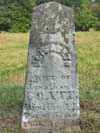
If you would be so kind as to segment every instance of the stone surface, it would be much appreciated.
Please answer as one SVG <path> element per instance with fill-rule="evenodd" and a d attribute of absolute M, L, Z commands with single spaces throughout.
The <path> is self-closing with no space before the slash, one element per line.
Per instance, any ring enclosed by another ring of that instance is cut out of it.
<path fill-rule="evenodd" d="M 24 103 L 23 107 L 22 124 L 22 128 L 27 129 L 31 129 L 35 133 L 57 133 L 61 133 L 62 130 L 77 124 L 80 115 L 79 102 L 79 95 L 78 88 L 77 73 L 76 58 L 75 39 L 74 14 L 72 9 L 56 2 L 49 2 L 49 3 L 36 7 L 34 10 L 32 18 L 32 25 L 30 37 L 30 41 L 28 59 L 27 72 L 26 76 L 25 89 Z"/>

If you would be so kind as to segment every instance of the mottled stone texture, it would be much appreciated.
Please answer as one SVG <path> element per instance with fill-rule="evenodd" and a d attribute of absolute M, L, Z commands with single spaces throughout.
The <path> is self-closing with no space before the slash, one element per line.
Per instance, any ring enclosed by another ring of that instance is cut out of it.
<path fill-rule="evenodd" d="M 28 62 L 26 78 L 25 87 L 25 93 L 23 109 L 22 122 L 22 128 L 27 129 L 31 129 L 32 133 L 61 133 L 62 130 L 73 125 L 76 125 L 79 118 L 80 113 L 79 104 L 79 96 L 77 80 L 76 54 L 75 44 L 74 39 L 75 34 L 74 21 L 74 14 L 72 9 L 56 2 L 49 2 L 49 3 L 36 7 L 33 12 L 32 21 L 32 25 L 30 39 L 29 51 L 28 58 Z"/>

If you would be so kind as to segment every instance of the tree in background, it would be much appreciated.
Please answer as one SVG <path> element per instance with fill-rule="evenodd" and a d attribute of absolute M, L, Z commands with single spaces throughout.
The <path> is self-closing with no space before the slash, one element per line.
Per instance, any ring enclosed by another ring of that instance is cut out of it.
<path fill-rule="evenodd" d="M 81 0 L 37 0 L 36 3 L 37 5 L 49 2 L 51 1 L 55 1 L 68 6 L 72 6 L 72 7 L 79 3 L 80 3 Z"/>
<path fill-rule="evenodd" d="M 76 30 L 85 31 L 89 30 L 89 28 L 92 28 L 96 30 L 100 30 L 100 0 L 0 0 L 0 30 L 3 31 L 1 30 L 12 32 L 26 32 L 30 29 L 31 23 L 31 19 L 32 9 L 33 7 L 38 5 L 41 4 L 51 1 L 56 1 L 68 6 L 71 6 L 75 11 L 75 20 Z"/>
<path fill-rule="evenodd" d="M 99 19 L 100 11 L 99 13 L 100 10 L 93 10 L 93 8 L 95 4 L 95 3 L 89 0 L 85 0 L 81 2 L 80 7 L 76 7 L 75 10 L 75 18 L 76 30 L 85 31 L 87 31 L 91 28 L 95 30 L 100 30 L 100 23 Z M 96 11 L 98 12 L 95 12 Z"/>
<path fill-rule="evenodd" d="M 58 2 L 59 2 L 68 6 L 71 6 L 75 11 L 75 20 L 76 30 L 83 31 L 87 31 L 91 28 L 93 28 L 95 30 L 100 30 L 100 6 L 98 3 L 98 2 L 99 1 L 100 4 L 100 1 L 100 0 L 99 0 L 97 0 L 97 2 L 94 0 L 56 0 Z M 37 5 L 42 4 L 46 2 L 53 1 L 55 1 L 55 0 L 37 0 L 36 3 Z"/>
<path fill-rule="evenodd" d="M 13 32 L 27 32 L 30 28 L 31 16 L 32 10 L 34 3 L 29 0 L 3 0 L 1 1 L 0 2 L 0 30 L 8 31 Z"/>

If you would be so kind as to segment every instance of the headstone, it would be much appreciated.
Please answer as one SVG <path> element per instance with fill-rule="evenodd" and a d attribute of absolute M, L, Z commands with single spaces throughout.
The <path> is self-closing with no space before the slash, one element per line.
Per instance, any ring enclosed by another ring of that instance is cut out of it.
<path fill-rule="evenodd" d="M 30 39 L 29 51 L 28 58 L 28 62 L 26 78 L 25 87 L 25 92 L 23 109 L 22 122 L 22 128 L 26 129 L 30 129 L 34 132 L 31 133 L 61 133 L 62 129 L 64 129 L 73 125 L 76 125 L 80 115 L 79 102 L 79 96 L 77 80 L 76 54 L 75 43 L 75 39 L 74 14 L 72 9 L 56 2 L 49 2 L 49 3 L 41 5 L 35 8 L 33 12 L 32 21 L 32 25 Z"/>

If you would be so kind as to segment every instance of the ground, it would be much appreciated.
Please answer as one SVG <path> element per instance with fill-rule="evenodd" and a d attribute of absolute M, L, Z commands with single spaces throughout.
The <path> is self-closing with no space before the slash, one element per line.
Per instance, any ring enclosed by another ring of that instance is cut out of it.
<path fill-rule="evenodd" d="M 0 34 L 0 133 L 24 133 L 24 131 L 22 131 L 20 127 L 21 117 L 22 105 L 24 90 L 25 70 L 26 68 L 27 60 L 29 33 L 7 33 L 3 32 L 1 33 Z M 81 133 L 100 133 L 100 32 L 78 32 L 77 34 L 76 32 L 76 37 L 78 64 L 79 81 L 80 99 L 81 114 L 80 121 Z"/>

